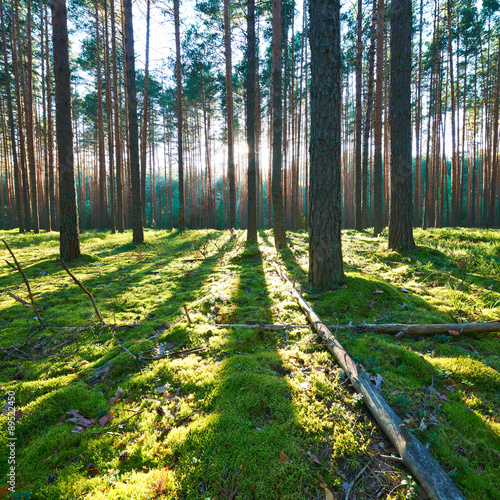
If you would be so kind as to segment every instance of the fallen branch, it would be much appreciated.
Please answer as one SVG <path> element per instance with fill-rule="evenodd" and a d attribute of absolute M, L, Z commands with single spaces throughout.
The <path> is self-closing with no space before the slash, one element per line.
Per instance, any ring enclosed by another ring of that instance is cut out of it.
<path fill-rule="evenodd" d="M 452 336 L 473 333 L 485 333 L 500 332 L 500 322 L 487 322 L 483 323 L 465 323 L 443 324 L 361 324 L 339 325 L 327 325 L 327 328 L 335 329 L 337 331 L 352 331 L 362 333 L 372 332 L 379 333 L 394 334 L 397 339 L 408 336 L 448 334 Z M 257 329 L 276 331 L 297 329 L 304 328 L 310 328 L 310 325 L 292 324 L 293 325 L 275 324 L 259 324 L 212 324 L 213 327 L 228 328 L 233 327 Z"/>
<path fill-rule="evenodd" d="M 363 401 L 400 455 L 403 461 L 433 500 L 465 500 L 463 496 L 455 485 L 431 455 L 428 449 L 420 443 L 372 384 L 367 373 L 360 370 L 352 358 L 308 304 L 292 286 L 290 281 L 277 265 L 273 264 L 278 273 L 290 288 L 290 292 L 296 299 L 312 325 L 324 340 L 329 350 L 333 355 L 350 380 L 355 390 L 363 396 Z"/>
<path fill-rule="evenodd" d="M 36 317 L 42 326 L 42 327 L 46 327 L 39 313 L 34 300 L 28 280 L 25 274 L 17 260 L 13 252 L 6 241 L 2 240 L 12 257 L 15 263 L 17 269 L 21 274 L 23 278 L 27 288 L 33 309 L 36 315 Z"/>
<path fill-rule="evenodd" d="M 9 291 L 5 292 L 15 300 L 23 305 L 28 308 L 33 308 L 33 306 L 23 299 L 17 296 L 13 293 Z"/>
<path fill-rule="evenodd" d="M 61 263 L 63 267 L 75 283 L 87 294 L 91 301 L 97 316 L 102 326 L 106 325 L 105 324 L 103 318 L 99 311 L 96 303 L 92 295 L 85 287 L 71 272 L 68 268 L 63 260 L 61 258 Z"/>
<path fill-rule="evenodd" d="M 215 324 L 209 325 L 218 328 L 245 328 L 266 330 L 275 331 L 290 330 L 300 328 L 305 328 L 309 329 L 312 327 L 309 325 L 294 325 L 272 324 L 267 324 L 258 323 L 254 324 Z"/>
<path fill-rule="evenodd" d="M 373 332 L 380 333 L 395 334 L 396 338 L 407 336 L 446 334 L 457 335 L 471 333 L 483 333 L 500 332 L 500 322 L 487 322 L 483 323 L 464 323 L 442 324 L 377 324 L 345 325 L 339 325 L 333 326 L 340 331 L 345 331 L 350 330 L 358 332 Z"/>

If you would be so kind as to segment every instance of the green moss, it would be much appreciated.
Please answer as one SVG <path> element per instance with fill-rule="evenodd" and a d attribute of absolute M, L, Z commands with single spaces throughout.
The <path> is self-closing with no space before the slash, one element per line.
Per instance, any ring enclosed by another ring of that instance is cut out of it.
<path fill-rule="evenodd" d="M 206 499 L 220 494 L 217 484 L 229 486 L 233 480 L 242 498 L 297 499 L 318 496 L 324 482 L 339 499 L 344 493 L 341 485 L 359 475 L 355 495 L 365 498 L 384 487 L 391 492 L 409 473 L 389 462 L 377 477 L 362 470 L 379 456 L 380 431 L 340 373 L 333 359 L 308 329 L 272 331 L 234 327 L 218 328 L 211 323 L 305 323 L 305 317 L 272 268 L 272 261 L 279 259 L 321 318 L 328 324 L 367 323 L 441 323 L 498 319 L 500 303 L 500 232 L 491 230 L 417 229 L 417 252 L 405 254 L 387 251 L 385 238 L 351 230 L 342 233 L 346 278 L 344 287 L 321 295 L 307 292 L 308 235 L 301 231 L 287 234 L 290 249 L 276 254 L 270 232 L 260 231 L 261 245 L 244 245 L 224 231 L 146 231 L 146 245 L 132 246 L 130 232 L 112 235 L 97 230 L 81 233 L 82 257 L 69 264 L 72 271 L 92 293 L 106 322 L 137 325 L 118 330 L 98 325 L 91 303 L 58 263 L 58 233 L 35 235 L 4 231 L 0 236 L 9 242 L 29 279 L 40 314 L 49 328 L 41 330 L 33 312 L 4 294 L 0 295 L 0 345 L 3 362 L 0 378 L 4 390 L 16 390 L 16 402 L 22 413 L 16 428 L 18 491 L 33 492 L 33 498 L 147 499 L 161 493 L 167 498 Z M 495 498 L 499 489 L 500 346 L 497 334 L 452 337 L 448 335 L 396 340 L 391 336 L 338 331 L 338 339 L 370 374 L 383 376 L 382 394 L 422 441 L 430 444 L 433 455 L 472 498 Z M 22 278 L 5 263 L 0 269 L 0 288 L 27 299 Z M 76 429 L 69 411 L 76 410 L 87 419 L 98 419 L 112 410 L 116 417 L 103 427 Z M 0 446 L 5 449 L 7 438 L 6 417 L 0 415 Z M 396 488 L 390 498 L 405 498 L 412 491 L 410 485 Z M 119 401 L 109 406 L 119 387 L 124 391 Z M 105 374 L 94 386 L 89 383 L 98 371 Z M 5 249 L 0 249 L 0 261 L 11 260 Z M 0 463 L 0 477 L 5 477 L 5 463 Z M 188 324 L 183 306 L 187 307 L 192 324 Z M 87 327 L 82 330 L 60 328 Z"/>

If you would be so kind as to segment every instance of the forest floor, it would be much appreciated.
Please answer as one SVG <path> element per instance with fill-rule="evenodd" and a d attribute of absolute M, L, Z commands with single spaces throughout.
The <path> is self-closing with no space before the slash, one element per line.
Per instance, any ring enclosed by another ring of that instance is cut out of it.
<path fill-rule="evenodd" d="M 290 249 L 277 255 L 272 243 L 272 231 L 260 232 L 258 246 L 245 246 L 243 231 L 236 240 L 226 231 L 146 231 L 146 245 L 133 247 L 130 235 L 91 231 L 81 234 L 82 257 L 68 266 L 94 296 L 107 326 L 101 326 L 87 297 L 58 263 L 58 233 L 20 235 L 11 230 L 0 234 L 10 245 L 29 280 L 45 329 L 41 329 L 33 310 L 14 300 L 8 291 L 29 302 L 27 291 L 6 247 L 0 247 L 0 407 L 0 498 L 61 499 L 144 499 L 148 498 L 281 500 L 304 499 L 427 499 L 407 468 L 393 456 L 394 451 L 335 362 L 310 328 L 278 332 L 238 327 L 219 328 L 213 325 L 250 323 L 307 324 L 306 318 L 271 265 L 276 260 L 303 289 L 305 297 L 326 324 L 480 322 L 500 319 L 500 230 L 433 229 L 414 231 L 418 250 L 410 255 L 387 251 L 386 237 L 373 238 L 368 232 L 343 231 L 346 283 L 340 290 L 319 294 L 307 293 L 308 239 L 306 232 L 288 233 Z M 338 331 L 338 339 L 370 374 L 383 376 L 381 393 L 469 499 L 500 499 L 500 334 L 441 335 L 396 339 L 392 336 Z M 15 436 L 16 497 L 6 490 L 10 432 Z M 15 405 L 15 430 L 7 425 Z M 113 329 L 110 325 L 135 325 Z"/>

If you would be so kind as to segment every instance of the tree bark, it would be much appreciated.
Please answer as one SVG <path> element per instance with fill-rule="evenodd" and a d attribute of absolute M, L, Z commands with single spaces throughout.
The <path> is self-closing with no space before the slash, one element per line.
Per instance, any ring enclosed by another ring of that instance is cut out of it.
<path fill-rule="evenodd" d="M 390 103 L 391 149 L 391 195 L 389 221 L 389 233 L 388 244 L 389 248 L 397 251 L 406 250 L 411 250 L 416 246 L 413 239 L 412 218 L 412 161 L 411 138 L 411 41 L 412 11 L 411 0 L 393 0 L 391 7 L 391 80 Z"/>
<path fill-rule="evenodd" d="M 177 128 L 178 150 L 178 168 L 179 190 L 179 230 L 183 232 L 186 228 L 185 215 L 184 184 L 183 146 L 183 127 L 182 104 L 182 89 L 181 66 L 180 28 L 179 9 L 179 0 L 174 0 L 174 15 L 175 33 L 176 55 L 176 88 L 177 110 Z"/>
<path fill-rule="evenodd" d="M 99 180 L 99 228 L 104 229 L 108 227 L 107 185 L 105 153 L 104 130 L 103 105 L 102 92 L 101 65 L 100 41 L 99 12 L 98 0 L 95 0 L 96 32 L 96 68 L 97 102 L 97 108 L 98 148 Z"/>
<path fill-rule="evenodd" d="M 4 63 L 4 68 L 6 95 L 6 99 L 8 119 L 12 152 L 13 159 L 14 181 L 16 208 L 19 230 L 19 232 L 24 232 L 24 223 L 21 188 L 21 175 L 18 163 L 14 117 L 13 112 L 12 98 L 10 85 L 9 68 L 7 52 L 7 47 L 3 8 L 3 1 L 0 0 L 0 14 L 2 34 L 2 40 Z"/>
<path fill-rule="evenodd" d="M 143 225 L 145 228 L 147 224 L 146 217 L 146 173 L 147 153 L 148 131 L 148 110 L 149 88 L 149 50 L 150 28 L 150 0 L 146 0 L 146 37 L 145 60 L 144 85 L 144 93 L 143 110 L 141 134 L 141 141 L 140 145 L 141 149 L 140 159 L 141 165 L 141 193 L 143 217 Z M 153 219 L 153 215 L 151 213 L 151 220 Z"/>
<path fill-rule="evenodd" d="M 111 31 L 113 83 L 113 93 L 115 138 L 116 178 L 116 224 L 118 232 L 124 232 L 123 194 L 122 165 L 122 158 L 120 120 L 119 106 L 118 83 L 117 55 L 116 36 L 115 11 L 115 4 L 114 0 L 110 0 L 111 20 Z"/>
<path fill-rule="evenodd" d="M 37 178 L 37 169 L 35 155 L 35 143 L 33 117 L 33 93 L 32 89 L 33 83 L 32 39 L 31 32 L 31 0 L 27 0 L 27 7 L 27 81 L 23 80 L 23 86 L 25 97 L 26 134 L 28 150 L 28 158 L 30 181 L 31 207 L 31 217 L 34 233 L 38 235 L 40 231 L 39 220 L 38 196 L 37 191 L 38 187 Z"/>
<path fill-rule="evenodd" d="M 124 18 L 124 42 L 126 65 L 126 82 L 128 98 L 129 140 L 130 162 L 131 187 L 132 193 L 131 220 L 133 232 L 133 243 L 138 244 L 144 243 L 144 235 L 142 221 L 142 206 L 140 186 L 139 148 L 138 137 L 137 100 L 135 73 L 134 46 L 133 31 L 132 8 L 132 0 L 123 0 L 123 6 L 124 10 L 123 14 Z"/>
<path fill-rule="evenodd" d="M 384 42 L 384 16 L 385 12 L 384 0 L 378 0 L 377 13 L 377 47 L 376 62 L 377 66 L 376 73 L 376 89 L 375 96 L 374 139 L 373 192 L 374 192 L 373 208 L 374 216 L 374 236 L 380 235 L 384 227 L 383 204 L 383 174 L 382 151 L 383 101 L 383 68 L 384 50 L 383 46 Z"/>
<path fill-rule="evenodd" d="M 255 43 L 255 4 L 254 0 L 247 0 L 247 97 L 247 131 L 248 153 L 248 213 L 247 242 L 252 243 L 257 241 L 257 188 L 255 138 L 255 91 L 256 69 L 255 54 L 256 56 Z"/>
<path fill-rule="evenodd" d="M 60 255 L 63 260 L 70 261 L 80 256 L 80 250 L 75 180 L 74 173 L 73 138 L 73 133 L 71 113 L 71 95 L 66 1 L 64 0 L 51 0 L 52 17 L 55 89 L 56 111 L 56 134 L 59 170 L 59 200 L 60 222 Z"/>
<path fill-rule="evenodd" d="M 311 131 L 310 154 L 310 206 L 309 285 L 316 290 L 327 290 L 339 286 L 344 280 L 341 243 L 341 104 L 342 97 L 341 86 L 340 13 L 340 0 L 311 0 L 310 6 L 311 46 Z"/>
<path fill-rule="evenodd" d="M 373 0 L 373 6 L 371 27 L 370 46 L 369 54 L 368 75 L 365 122 L 363 130 L 363 142 L 362 165 L 362 226 L 364 230 L 368 225 L 369 206 L 368 199 L 368 180 L 369 158 L 369 140 L 372 122 L 373 95 L 374 77 L 375 43 L 375 35 L 377 11 L 377 0 Z"/>
<path fill-rule="evenodd" d="M 231 29 L 230 4 L 230 0 L 224 0 L 224 34 L 225 54 L 226 98 L 227 131 L 228 149 L 228 168 L 227 175 L 228 179 L 229 203 L 229 227 L 236 228 L 237 221 L 236 218 L 236 187 L 234 157 L 234 115 L 233 94 L 232 71 Z"/>
<path fill-rule="evenodd" d="M 363 225 L 362 204 L 362 17 L 363 7 L 362 0 L 358 0 L 357 13 L 357 26 L 356 71 L 356 93 L 355 116 L 355 207 L 355 229 L 359 230 L 364 229 Z"/>
<path fill-rule="evenodd" d="M 272 83 L 272 130 L 273 134 L 272 141 L 272 195 L 273 217 L 273 229 L 276 249 L 287 248 L 285 228 L 285 215 L 283 202 L 282 179 L 282 0 L 273 0 L 272 5 Z"/>

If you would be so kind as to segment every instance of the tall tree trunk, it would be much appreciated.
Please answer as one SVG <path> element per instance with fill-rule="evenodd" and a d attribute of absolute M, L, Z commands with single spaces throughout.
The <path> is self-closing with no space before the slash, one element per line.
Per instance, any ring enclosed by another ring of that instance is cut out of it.
<path fill-rule="evenodd" d="M 21 97 L 21 78 L 19 73 L 19 69 L 22 65 L 18 57 L 18 40 L 20 39 L 19 26 L 18 3 L 14 2 L 13 16 L 11 17 L 12 27 L 12 61 L 14 80 L 16 92 L 16 98 L 18 121 L 19 151 L 21 179 L 22 198 L 24 221 L 24 229 L 28 232 L 31 228 L 31 209 L 28 174 L 26 163 L 26 150 L 24 130 L 24 122 L 22 110 L 23 109 Z"/>
<path fill-rule="evenodd" d="M 146 0 L 146 41 L 145 62 L 144 85 L 144 94 L 143 109 L 141 133 L 141 155 L 140 159 L 141 163 L 141 193 L 143 217 L 143 225 L 145 228 L 147 224 L 146 217 L 146 167 L 147 159 L 148 125 L 148 111 L 149 89 L 149 53 L 150 31 L 150 0 Z"/>
<path fill-rule="evenodd" d="M 228 167 L 227 174 L 228 179 L 229 203 L 229 227 L 236 228 L 236 187 L 235 176 L 234 153 L 234 115 L 233 94 L 232 71 L 231 29 L 230 20 L 230 0 L 224 0 L 224 34 L 225 54 L 226 98 L 227 131 L 228 151 L 227 163 Z"/>
<path fill-rule="evenodd" d="M 53 231 L 56 227 L 56 212 L 57 214 L 55 191 L 56 193 L 55 178 L 54 151 L 54 147 L 52 107 L 52 92 L 51 73 L 48 69 L 46 76 L 47 104 L 47 126 L 48 172 L 49 179 L 48 188 L 46 195 L 49 202 L 50 226 Z M 46 67 L 50 69 L 49 53 L 48 19 L 45 32 L 46 42 Z M 82 216 L 85 220 L 85 211 Z"/>
<path fill-rule="evenodd" d="M 391 145 L 391 197 L 389 219 L 389 233 L 388 244 L 389 248 L 397 251 L 414 249 L 415 245 L 413 238 L 412 219 L 412 160 L 411 137 L 411 31 L 412 23 L 412 9 L 411 0 L 393 0 L 391 7 L 391 84 L 390 107 Z"/>
<path fill-rule="evenodd" d="M 496 185 L 491 187 L 491 199 L 490 224 L 494 226 L 495 220 L 495 213 L 497 197 L 497 188 L 496 184 L 498 176 L 498 169 L 499 163 L 498 152 L 499 130 L 500 95 L 500 36 L 499 39 L 498 50 L 497 73 L 495 91 L 495 95 L 492 120 L 493 124 L 492 153 L 492 170 L 494 174 L 492 182 Z"/>
<path fill-rule="evenodd" d="M 139 146 L 138 139 L 137 99 L 135 75 L 134 43 L 133 34 L 132 5 L 132 0 L 123 0 L 124 32 L 124 42 L 126 66 L 126 83 L 128 99 L 129 139 L 130 161 L 131 185 L 132 195 L 131 218 L 133 233 L 133 243 L 138 244 L 144 243 L 144 235 L 142 221 L 142 205 L 140 187 Z"/>
<path fill-rule="evenodd" d="M 183 127 L 182 104 L 182 89 L 181 66 L 180 28 L 179 11 L 179 0 L 174 0 L 174 16 L 175 32 L 176 54 L 176 88 L 177 110 L 177 128 L 178 150 L 178 168 L 179 190 L 179 227 L 180 231 L 184 231 L 186 228 L 185 216 L 184 177 L 183 152 Z"/>
<path fill-rule="evenodd" d="M 385 11 L 384 0 L 378 0 L 377 15 L 377 55 L 376 84 L 374 128 L 374 157 L 373 174 L 374 198 L 373 202 L 374 222 L 374 235 L 377 236 L 382 232 L 384 226 L 383 207 L 383 175 L 382 152 L 383 98 L 383 68 L 384 50 L 383 46 L 384 40 L 384 15 Z"/>
<path fill-rule="evenodd" d="M 26 133 L 28 150 L 28 157 L 30 180 L 31 206 L 32 210 L 31 215 L 34 234 L 40 233 L 39 219 L 37 171 L 35 155 L 35 145 L 33 115 L 33 90 L 32 92 L 33 83 L 32 38 L 31 33 L 31 0 L 27 0 L 27 7 L 27 80 L 23 80 L 23 86 L 25 98 Z"/>
<path fill-rule="evenodd" d="M 100 32 L 99 13 L 99 5 L 98 0 L 95 0 L 96 30 L 96 66 L 97 92 L 98 148 L 99 180 L 99 228 L 104 229 L 108 227 L 107 185 L 105 153 L 104 127 L 102 89 L 101 66 Z"/>
<path fill-rule="evenodd" d="M 460 209 L 458 205 L 459 199 L 459 172 L 456 139 L 456 118 L 455 113 L 456 109 L 455 96 L 454 71 L 453 66 L 453 53 L 452 30 L 451 26 L 452 8 L 451 0 L 447 0 L 447 16 L 448 38 L 448 56 L 451 94 L 451 126 L 452 148 L 451 184 L 451 188 L 452 192 L 451 197 L 451 226 L 458 226 L 460 223 Z"/>
<path fill-rule="evenodd" d="M 272 24 L 273 28 L 272 39 L 272 96 L 273 118 L 272 128 L 273 132 L 272 151 L 272 193 L 273 215 L 273 226 L 275 243 L 276 249 L 287 248 L 285 229 L 285 215 L 283 203 L 282 180 L 282 0 L 273 0 L 272 5 Z"/>
<path fill-rule="evenodd" d="M 367 99 L 365 121 L 363 132 L 362 174 L 362 226 L 364 230 L 368 225 L 368 190 L 369 148 L 369 140 L 372 122 L 373 93 L 374 79 L 375 40 L 375 35 L 377 11 L 377 0 L 373 0 L 373 7 L 371 27 L 371 34 L 368 70 Z"/>
<path fill-rule="evenodd" d="M 109 197 L 111 234 L 116 233 L 115 189 L 114 149 L 114 142 L 118 137 L 114 139 L 113 122 L 113 118 L 116 120 L 117 116 L 113 116 L 113 101 L 111 75 L 111 65 L 108 20 L 108 0 L 104 0 L 104 5 L 105 23 L 104 27 L 105 41 L 105 82 L 106 104 L 107 126 L 109 175 Z"/>
<path fill-rule="evenodd" d="M 4 62 L 4 68 L 7 110 L 13 160 L 14 180 L 17 220 L 18 220 L 19 232 L 25 232 L 24 224 L 23 209 L 21 187 L 21 175 L 18 163 L 18 156 L 16 142 L 15 124 L 14 120 L 11 90 L 10 85 L 9 68 L 7 52 L 7 45 L 4 18 L 3 3 L 4 1 L 0 0 L 0 14 L 2 34 L 2 42 Z"/>
<path fill-rule="evenodd" d="M 113 77 L 113 98 L 114 120 L 115 133 L 116 185 L 116 224 L 118 232 L 124 232 L 123 192 L 122 167 L 122 154 L 121 141 L 120 118 L 119 106 L 118 83 L 117 55 L 116 36 L 115 11 L 115 4 L 114 0 L 110 0 L 111 20 L 111 34 Z"/>
<path fill-rule="evenodd" d="M 314 289 L 323 290 L 331 289 L 341 284 L 344 279 L 341 242 L 341 104 L 342 97 L 341 86 L 340 13 L 340 0 L 310 0 L 311 52 L 311 134 L 310 153 L 311 159 L 310 210 L 309 283 Z"/>
<path fill-rule="evenodd" d="M 255 82 L 256 78 L 255 45 L 255 14 L 254 16 L 255 5 L 254 0 L 247 0 L 247 97 L 247 131 L 248 153 L 248 215 L 247 242 L 257 242 L 257 187 L 255 143 Z"/>
<path fill-rule="evenodd" d="M 359 230 L 363 229 L 362 202 L 362 15 L 363 9 L 362 0 L 358 0 L 357 19 L 357 44 L 356 67 L 356 95 L 355 118 L 355 209 L 355 228 Z"/>
<path fill-rule="evenodd" d="M 60 254 L 62 259 L 66 261 L 72 260 L 80 256 L 79 232 L 78 227 L 78 215 L 74 173 L 73 134 L 71 114 L 71 95 L 66 4 L 65 0 L 51 0 L 52 14 L 53 42 L 55 86 L 56 110 L 56 134 L 59 170 L 60 238 Z"/>
<path fill-rule="evenodd" d="M 422 130 L 421 132 L 422 109 L 421 97 L 422 83 L 422 50 L 423 28 L 423 0 L 420 0 L 419 25 L 419 43 L 418 64 L 418 68 L 415 110 L 415 131 L 416 149 L 415 172 L 415 184 L 414 207 L 414 225 L 418 226 L 421 219 L 422 176 L 422 163 L 421 142 Z"/>

